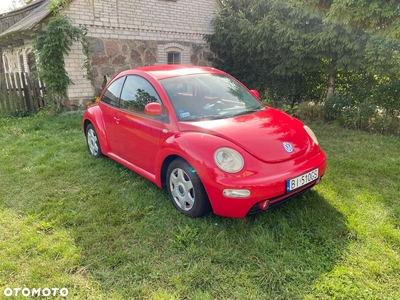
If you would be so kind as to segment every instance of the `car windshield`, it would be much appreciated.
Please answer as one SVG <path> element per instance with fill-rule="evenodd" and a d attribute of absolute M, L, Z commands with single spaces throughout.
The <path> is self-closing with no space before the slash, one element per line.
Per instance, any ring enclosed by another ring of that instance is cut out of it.
<path fill-rule="evenodd" d="M 195 121 L 209 119 L 217 119 L 233 117 L 234 116 L 247 114 L 256 111 L 264 109 L 264 107 L 240 84 L 229 76 L 213 74 L 192 74 L 194 75 L 181 76 L 160 80 L 161 83 L 167 93 L 176 113 L 178 120 L 183 121 Z"/>

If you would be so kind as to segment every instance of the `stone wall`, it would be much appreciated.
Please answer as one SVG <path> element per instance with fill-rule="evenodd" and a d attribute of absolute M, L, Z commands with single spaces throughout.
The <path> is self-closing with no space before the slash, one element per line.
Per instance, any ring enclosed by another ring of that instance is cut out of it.
<path fill-rule="evenodd" d="M 202 38 L 207 34 L 212 34 L 213 30 L 211 22 L 217 4 L 215 0 L 192 1 L 188 0 L 73 0 L 63 12 L 70 18 L 75 25 L 84 25 L 88 30 L 88 37 L 92 50 L 91 56 L 93 67 L 94 89 L 89 87 L 89 82 L 84 77 L 84 71 L 81 67 L 85 58 L 78 45 L 74 46 L 72 53 L 66 60 L 66 69 L 74 84 L 68 88 L 68 95 L 70 99 L 76 99 L 80 104 L 100 93 L 105 76 L 111 77 L 123 70 L 146 65 L 166 63 L 166 53 L 171 50 L 181 52 L 181 63 L 199 65 L 209 65 L 214 56 Z"/>
<path fill-rule="evenodd" d="M 152 41 L 113 40 L 105 40 L 98 38 L 88 38 L 91 45 L 92 54 L 93 76 L 95 88 L 95 94 L 98 95 L 104 85 L 104 78 L 111 78 L 118 73 L 125 70 L 142 66 L 159 64 L 159 48 L 166 44 L 162 42 Z M 182 47 L 190 50 L 190 54 L 187 61 L 183 61 L 183 63 L 197 65 L 209 65 L 214 56 L 210 50 L 208 45 L 191 43 L 181 43 Z"/>

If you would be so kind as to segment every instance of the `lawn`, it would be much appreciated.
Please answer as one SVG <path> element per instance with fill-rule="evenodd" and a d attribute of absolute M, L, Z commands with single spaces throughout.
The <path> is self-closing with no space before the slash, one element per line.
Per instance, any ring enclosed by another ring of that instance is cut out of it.
<path fill-rule="evenodd" d="M 328 156 L 328 170 L 320 185 L 303 195 L 270 210 L 244 219 L 229 219 L 210 214 L 203 218 L 191 219 L 179 214 L 168 200 L 167 193 L 153 184 L 107 158 L 94 159 L 88 153 L 80 126 L 81 115 L 77 112 L 56 116 L 43 112 L 34 116 L 22 118 L 0 118 L 0 299 L 11 289 L 67 288 L 69 299 L 400 299 L 400 139 L 395 137 L 372 135 L 361 132 L 345 130 L 333 125 L 311 124 Z M 20 292 L 15 299 L 26 299 Z"/>

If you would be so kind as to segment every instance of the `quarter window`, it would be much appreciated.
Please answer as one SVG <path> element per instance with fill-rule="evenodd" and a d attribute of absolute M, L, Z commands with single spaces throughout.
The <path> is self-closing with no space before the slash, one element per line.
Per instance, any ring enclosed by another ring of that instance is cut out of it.
<path fill-rule="evenodd" d="M 116 80 L 112 83 L 110 85 L 105 92 L 102 97 L 101 101 L 113 106 L 118 107 L 119 107 L 119 99 L 121 88 L 121 86 L 125 78 L 126 77 L 121 77 Z"/>
<path fill-rule="evenodd" d="M 121 97 L 121 102 L 120 104 L 122 109 L 130 111 L 137 113 L 144 114 L 144 109 L 147 104 L 154 102 L 162 103 L 157 93 L 152 85 L 144 78 L 139 76 L 132 75 L 127 77 L 122 90 Z"/>

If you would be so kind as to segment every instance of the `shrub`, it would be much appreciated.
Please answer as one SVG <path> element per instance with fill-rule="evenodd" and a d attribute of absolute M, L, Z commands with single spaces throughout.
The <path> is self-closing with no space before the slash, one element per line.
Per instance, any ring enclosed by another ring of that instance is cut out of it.
<path fill-rule="evenodd" d="M 297 112 L 296 113 L 296 117 L 297 117 L 302 120 L 313 121 L 320 121 L 324 120 L 324 109 L 323 105 L 318 104 L 314 102 L 301 102 L 298 106 Z"/>
<path fill-rule="evenodd" d="M 377 133 L 385 135 L 390 135 L 390 134 L 398 136 L 400 136 L 400 118 L 398 117 L 397 117 L 378 115 L 377 117 L 373 118 L 370 119 L 368 126 L 368 131 L 373 133 Z"/>
<path fill-rule="evenodd" d="M 326 120 L 331 121 L 340 119 L 345 111 L 350 109 L 351 110 L 354 105 L 354 101 L 352 99 L 341 93 L 336 93 L 330 97 L 325 101 L 324 106 L 324 113 Z"/>

